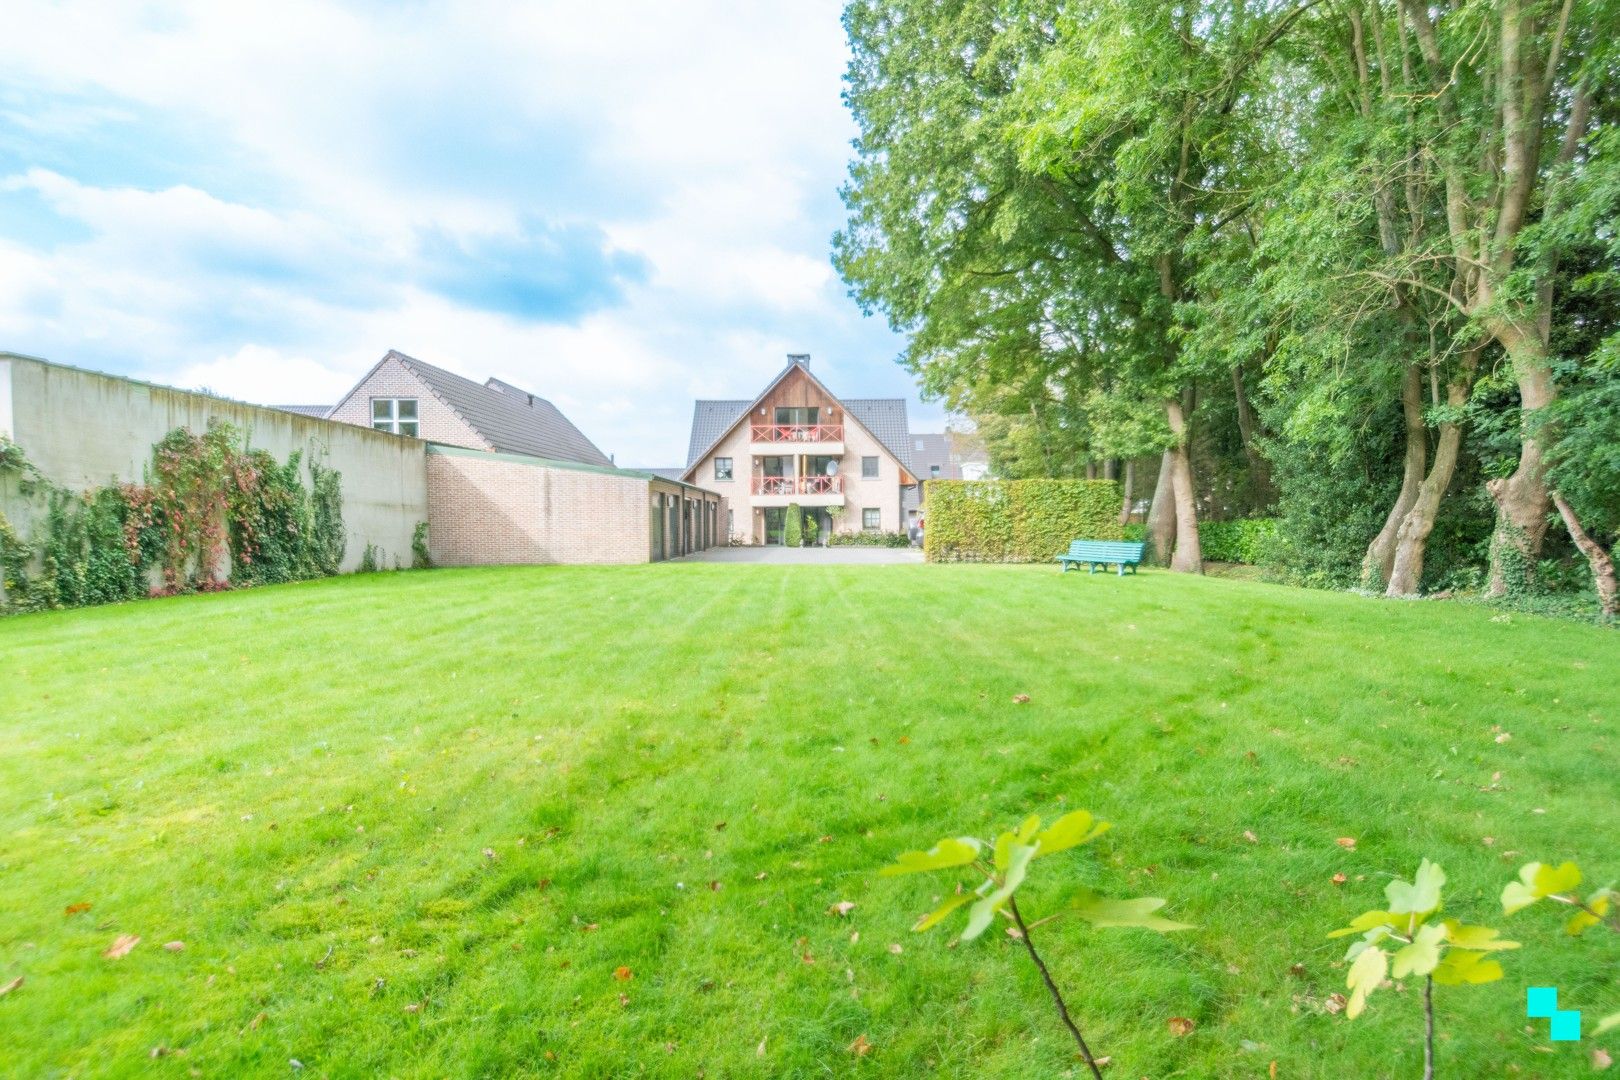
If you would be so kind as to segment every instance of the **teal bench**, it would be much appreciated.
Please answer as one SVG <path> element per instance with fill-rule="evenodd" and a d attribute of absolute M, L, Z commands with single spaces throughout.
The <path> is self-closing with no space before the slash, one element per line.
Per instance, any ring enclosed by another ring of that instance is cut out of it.
<path fill-rule="evenodd" d="M 1096 573 L 1098 566 L 1117 565 L 1119 576 L 1123 576 L 1128 565 L 1134 575 L 1137 566 L 1142 560 L 1145 544 L 1140 542 L 1080 540 L 1072 540 L 1067 554 L 1057 556 L 1056 560 L 1062 565 L 1062 572 L 1066 573 L 1073 565 L 1090 564 L 1090 573 Z"/>

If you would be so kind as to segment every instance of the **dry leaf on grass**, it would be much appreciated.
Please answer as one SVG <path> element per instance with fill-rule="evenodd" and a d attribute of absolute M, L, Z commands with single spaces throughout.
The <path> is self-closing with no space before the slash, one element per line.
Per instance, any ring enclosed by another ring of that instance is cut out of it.
<path fill-rule="evenodd" d="M 618 966 L 613 973 L 615 979 L 621 981 L 627 981 L 633 978 L 633 972 L 628 966 Z"/>
<path fill-rule="evenodd" d="M 64 911 L 64 914 L 69 916 L 90 911 L 92 905 L 88 902 L 77 902 L 67 906 Z"/>
<path fill-rule="evenodd" d="M 1325 1011 L 1331 1015 L 1336 1015 L 1343 1011 L 1346 1005 L 1346 1000 L 1345 996 L 1336 992 L 1328 996 L 1323 1005 Z"/>
<path fill-rule="evenodd" d="M 1338 837 L 1335 842 L 1344 849 L 1354 851 L 1356 847 L 1357 840 L 1353 837 Z"/>
<path fill-rule="evenodd" d="M 24 982 L 23 976 L 18 976 L 9 982 L 0 986 L 0 996 L 7 994 L 19 988 Z"/>
<path fill-rule="evenodd" d="M 179 952 L 185 950 L 185 945 L 183 941 L 175 940 L 163 944 L 162 949 L 173 952 Z"/>
<path fill-rule="evenodd" d="M 1195 1028 L 1195 1023 L 1192 1019 L 1184 1017 L 1172 1017 L 1167 1022 L 1167 1026 L 1171 1034 L 1178 1037 L 1189 1035 Z"/>
<path fill-rule="evenodd" d="M 125 957 L 142 939 L 136 935 L 123 934 L 119 936 L 109 948 L 102 953 L 105 958 L 115 960 Z"/>
<path fill-rule="evenodd" d="M 854 1054 L 858 1057 L 863 1057 L 871 1053 L 872 1047 L 865 1034 L 861 1034 L 847 1047 L 848 1051 Z"/>
<path fill-rule="evenodd" d="M 1347 880 L 1347 878 L 1345 874 L 1341 872 L 1334 874 L 1331 879 L 1332 883 L 1336 886 L 1341 886 L 1345 884 Z"/>
<path fill-rule="evenodd" d="M 1031 700 L 1030 695 L 1022 692 L 1011 697 L 1013 702 L 1019 704 L 1027 703 Z"/>
<path fill-rule="evenodd" d="M 854 902 L 846 901 L 841 901 L 832 905 L 827 909 L 827 913 L 841 917 L 847 917 L 856 905 Z"/>
<path fill-rule="evenodd" d="M 1242 835 L 1244 840 L 1252 844 L 1256 844 L 1259 842 L 1257 836 L 1250 830 L 1244 830 Z"/>
<path fill-rule="evenodd" d="M 897 943 L 891 943 L 888 947 L 888 951 L 892 954 L 899 955 L 904 951 L 901 945 Z"/>
<path fill-rule="evenodd" d="M 1596 1071 L 1608 1070 L 1613 1064 L 1612 1056 L 1603 1048 L 1595 1048 L 1591 1053 L 1591 1060 L 1592 1068 Z"/>

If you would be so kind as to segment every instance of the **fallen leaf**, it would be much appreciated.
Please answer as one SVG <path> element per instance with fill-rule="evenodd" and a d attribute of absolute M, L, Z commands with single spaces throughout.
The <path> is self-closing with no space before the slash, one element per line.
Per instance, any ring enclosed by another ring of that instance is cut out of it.
<path fill-rule="evenodd" d="M 24 984 L 24 978 L 19 976 L 4 985 L 0 985 L 0 997 L 17 989 Z"/>
<path fill-rule="evenodd" d="M 861 1034 L 848 1046 L 848 1051 L 859 1057 L 867 1056 L 871 1052 L 872 1047 L 865 1034 Z"/>
<path fill-rule="evenodd" d="M 832 905 L 827 909 L 827 913 L 841 917 L 847 917 L 856 905 L 855 903 L 846 900 L 838 902 Z"/>
<path fill-rule="evenodd" d="M 261 1011 L 250 1020 L 245 1030 L 255 1030 L 259 1028 L 267 1018 L 267 1013 Z"/>
<path fill-rule="evenodd" d="M 627 994 L 621 993 L 618 996 L 621 1007 L 628 1007 L 630 1000 Z"/>
<path fill-rule="evenodd" d="M 183 941 L 176 940 L 168 942 L 162 945 L 163 949 L 173 952 L 179 952 L 185 950 L 185 945 Z"/>
<path fill-rule="evenodd" d="M 1112 1064 L 1112 1060 L 1111 1056 L 1106 1055 L 1093 1058 L 1094 1064 L 1099 1068 L 1107 1068 Z M 1077 1052 L 1076 1057 L 1081 1057 Z"/>
<path fill-rule="evenodd" d="M 1190 1034 L 1196 1026 L 1192 1019 L 1184 1017 L 1172 1017 L 1167 1022 L 1167 1026 L 1172 1036 L 1183 1037 Z"/>
<path fill-rule="evenodd" d="M 908 745 L 910 742 L 909 736 L 901 736 L 898 740 L 899 745 Z"/>
<path fill-rule="evenodd" d="M 802 962 L 807 965 L 812 965 L 816 963 L 812 953 L 807 951 L 802 954 L 801 959 Z"/>
<path fill-rule="evenodd" d="M 891 943 L 888 947 L 888 951 L 892 954 L 899 955 L 904 951 L 901 945 L 897 943 Z"/>
<path fill-rule="evenodd" d="M 1348 880 L 1345 874 L 1341 872 L 1339 873 L 1335 873 L 1331 879 L 1332 883 L 1337 886 L 1342 886 Z"/>
<path fill-rule="evenodd" d="M 1258 837 L 1250 830 L 1244 830 L 1242 835 L 1244 840 L 1252 844 L 1258 844 Z"/>
<path fill-rule="evenodd" d="M 762 871 L 755 875 L 755 880 L 765 880 L 768 876 L 768 872 Z"/>
<path fill-rule="evenodd" d="M 756 1048 L 756 1057 L 764 1057 L 766 1052 L 766 1048 L 768 1036 L 762 1038 Z"/>
<path fill-rule="evenodd" d="M 493 860 L 497 857 L 496 852 L 491 848 L 485 848 L 482 852 L 485 858 Z"/>
<path fill-rule="evenodd" d="M 714 827 L 716 831 L 724 831 L 727 826 L 727 822 L 723 821 L 715 823 Z"/>
<path fill-rule="evenodd" d="M 1344 849 L 1354 851 L 1356 847 L 1357 840 L 1353 837 L 1338 837 L 1335 842 Z"/>
<path fill-rule="evenodd" d="M 407 1004 L 403 1007 L 403 1011 L 407 1013 L 415 1013 L 420 1011 L 422 1007 L 421 1003 L 417 1002 Z"/>
<path fill-rule="evenodd" d="M 1331 994 L 1324 1002 L 1323 1006 L 1325 1011 L 1331 1015 L 1335 1015 L 1343 1011 L 1346 1005 L 1347 1001 L 1344 995 L 1336 992 Z"/>
<path fill-rule="evenodd" d="M 1498 744 L 1505 744 L 1511 740 L 1511 733 L 1503 732 L 1500 734 L 1496 735 L 1494 741 Z"/>
<path fill-rule="evenodd" d="M 1603 1048 L 1594 1048 L 1591 1054 L 1592 1068 L 1596 1071 L 1608 1070 L 1613 1064 L 1613 1060 L 1610 1054 Z"/>
<path fill-rule="evenodd" d="M 1008 936 L 1015 940 L 1021 940 L 1024 936 L 1023 932 L 1015 926 L 1010 926 L 1005 928 Z"/>
<path fill-rule="evenodd" d="M 139 942 L 141 938 L 135 935 L 124 934 L 119 936 L 109 948 L 102 954 L 105 958 L 115 960 L 125 957 Z"/>
<path fill-rule="evenodd" d="M 587 923 L 581 927 L 582 932 L 593 932 L 599 930 L 599 924 L 595 923 Z"/>
<path fill-rule="evenodd" d="M 537 887 L 540 891 L 544 891 L 549 888 L 552 883 L 551 878 L 542 878 L 537 882 Z"/>
<path fill-rule="evenodd" d="M 149 1052 L 149 1058 L 156 1059 L 166 1056 L 170 1052 L 168 1048 L 161 1045 L 153 1047 Z"/>
<path fill-rule="evenodd" d="M 1297 977 L 1303 977 L 1306 973 L 1306 966 L 1302 963 L 1295 963 L 1289 967 L 1289 973 Z"/>
<path fill-rule="evenodd" d="M 615 979 L 621 981 L 627 981 L 633 978 L 633 972 L 628 966 L 618 966 L 613 973 Z"/>
<path fill-rule="evenodd" d="M 1269 1080 L 1275 1080 L 1278 1075 L 1278 1063 L 1276 1060 L 1272 1060 L 1269 1064 L 1268 1069 L 1268 1076 Z"/>
<path fill-rule="evenodd" d="M 66 906 L 64 914 L 69 916 L 82 913 L 91 910 L 92 905 L 88 902 L 77 902 Z"/>
<path fill-rule="evenodd" d="M 1029 695 L 1025 693 L 1020 693 L 1013 696 L 1012 701 L 1019 704 L 1027 703 L 1031 700 Z"/>
<path fill-rule="evenodd" d="M 818 843 L 823 843 L 823 844 L 831 842 L 833 838 L 831 835 L 823 835 L 818 838 Z"/>

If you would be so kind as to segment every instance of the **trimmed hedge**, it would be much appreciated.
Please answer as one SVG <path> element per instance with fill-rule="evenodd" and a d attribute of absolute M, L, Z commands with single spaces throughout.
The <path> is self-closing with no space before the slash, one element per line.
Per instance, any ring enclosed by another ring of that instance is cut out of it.
<path fill-rule="evenodd" d="M 1117 482 L 1109 480 L 1033 479 L 1006 481 L 980 481 L 930 480 L 926 484 L 925 551 L 928 561 L 1046 562 L 1067 550 L 1073 539 L 1117 540 L 1123 538 L 1119 517 L 1122 496 Z"/>
<path fill-rule="evenodd" d="M 1203 558 L 1209 561 L 1257 565 L 1264 561 L 1266 553 L 1278 535 L 1278 520 L 1271 518 L 1254 518 L 1229 521 L 1200 522 L 1199 535 Z"/>

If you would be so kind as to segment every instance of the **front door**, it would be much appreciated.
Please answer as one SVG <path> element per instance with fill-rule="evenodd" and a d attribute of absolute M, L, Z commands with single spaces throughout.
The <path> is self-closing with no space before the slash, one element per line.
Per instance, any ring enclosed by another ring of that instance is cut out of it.
<path fill-rule="evenodd" d="M 784 541 L 784 537 L 786 514 L 786 508 L 782 507 L 765 508 L 765 542 L 769 545 L 781 545 Z"/>

